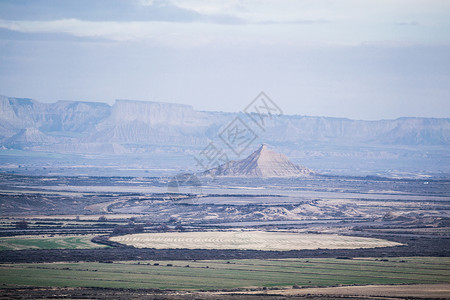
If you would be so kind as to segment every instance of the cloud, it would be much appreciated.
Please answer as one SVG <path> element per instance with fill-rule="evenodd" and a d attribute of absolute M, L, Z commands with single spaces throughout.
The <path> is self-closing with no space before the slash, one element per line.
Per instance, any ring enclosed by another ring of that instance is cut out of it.
<path fill-rule="evenodd" d="M 215 1 L 193 0 L 139 0 L 139 4 L 146 8 L 151 8 L 155 9 L 164 7 L 174 9 L 178 9 L 187 13 L 197 14 L 195 21 L 200 22 L 225 24 L 309 24 L 313 22 L 317 22 L 315 18 L 302 18 L 303 14 L 301 7 L 291 0 L 264 1 L 264 2 L 252 0 L 243 1 L 241 0 Z"/>
<path fill-rule="evenodd" d="M 0 19 L 0 29 L 29 34 L 63 34 L 80 38 L 108 40 L 119 42 L 146 42 L 158 46 L 181 47 L 197 47 L 209 45 L 221 46 L 225 45 L 229 46 L 286 45 L 292 45 L 302 40 L 307 41 L 312 32 L 305 30 L 300 32 L 294 28 L 284 28 L 279 23 L 253 24 L 227 23 L 228 22 L 216 23 L 189 22 L 185 23 L 176 22 L 154 21 L 121 22 L 113 21 L 88 21 L 76 19 L 65 19 L 50 21 L 12 21 Z M 301 26 L 315 22 L 300 22 Z"/>
<path fill-rule="evenodd" d="M 397 0 L 374 0 L 370 1 L 352 0 L 232 0 L 222 1 L 200 0 L 164 0 L 166 3 L 189 11 L 193 11 L 203 15 L 227 14 L 249 23 L 292 23 L 298 20 L 324 20 L 332 22 L 342 21 L 355 22 L 380 22 L 389 21 L 402 23 L 402 20 L 412 19 L 416 22 L 421 22 L 415 18 L 446 21 L 450 16 L 450 1 L 446 0 Z M 157 0 L 149 1 L 156 4 Z"/>
<path fill-rule="evenodd" d="M 89 21 L 114 21 L 118 22 L 145 21 L 188 22 L 221 23 L 232 23 L 243 22 L 236 17 L 222 12 L 212 14 L 203 14 L 191 9 L 184 8 L 173 4 L 168 0 L 94 0 L 66 0 L 62 1 L 48 0 L 36 0 L 24 2 L 20 1 L 6 1 L 0 1 L 0 19 L 13 20 L 44 21 L 49 21 L 67 19 L 75 19 Z"/>
<path fill-rule="evenodd" d="M 148 37 L 152 37 L 157 31 L 156 26 L 150 26 L 150 22 L 103 22 L 85 21 L 74 19 L 62 19 L 64 20 L 46 21 L 16 21 L 0 20 L 0 28 L 26 33 L 64 33 L 79 37 L 91 37 L 104 38 L 119 41 L 124 41 Z"/>
<path fill-rule="evenodd" d="M 266 25 L 280 24 L 293 25 L 303 25 L 322 24 L 327 24 L 331 23 L 330 21 L 326 20 L 314 20 L 298 19 L 300 20 L 284 21 L 262 21 L 257 24 Z"/>
<path fill-rule="evenodd" d="M 172 21 L 186 21 L 186 16 L 189 17 L 187 21 L 198 22 L 224 24 L 236 24 L 245 23 L 244 20 L 230 13 L 225 13 L 226 10 L 216 9 L 210 12 L 201 10 L 194 9 L 188 6 L 180 5 L 174 1 L 166 0 L 139 0 L 139 5 L 141 5 L 144 10 L 153 11 L 159 15 L 159 20 Z"/>
<path fill-rule="evenodd" d="M 140 0 L 138 1 L 140 5 L 145 6 L 151 6 L 155 4 L 155 0 Z"/>
<path fill-rule="evenodd" d="M 92 17 L 94 13 L 86 15 L 85 10 L 78 7 L 78 11 L 68 14 L 76 17 L 62 17 L 48 20 L 24 19 L 9 20 L 0 3 L 0 27 L 11 31 L 32 34 L 52 33 L 84 38 L 104 39 L 121 42 L 134 41 L 144 41 L 164 46 L 189 47 L 208 45 L 271 45 L 298 46 L 315 44 L 324 45 L 352 45 L 386 43 L 423 43 L 446 44 L 450 43 L 449 37 L 441 33 L 450 31 L 449 1 L 435 0 L 436 8 L 421 0 L 410 0 L 410 5 L 406 6 L 402 5 L 405 0 L 380 0 L 374 1 L 346 0 L 243 0 L 218 1 L 196 0 L 143 0 L 125 1 L 113 0 L 123 6 L 104 7 L 106 2 L 95 8 L 101 17 Z M 65 11 L 58 10 L 57 16 L 67 14 L 67 7 Z"/>
<path fill-rule="evenodd" d="M 222 14 L 226 12 L 230 14 L 234 14 L 239 8 L 243 7 L 242 1 L 238 0 L 216 1 L 189 0 L 140 0 L 141 4 L 145 6 L 161 5 L 163 3 L 167 5 L 168 4 L 182 8 L 188 10 L 197 12 L 201 14 L 207 15 Z"/>
<path fill-rule="evenodd" d="M 415 21 L 410 21 L 406 22 L 397 22 L 396 25 L 403 26 L 418 26 L 419 24 L 419 22 Z"/>
<path fill-rule="evenodd" d="M 193 47 L 205 45 L 215 41 L 231 38 L 232 37 L 227 35 L 226 25 L 215 24 L 211 24 L 204 26 L 200 23 L 181 23 L 154 21 L 144 22 L 109 22 L 87 21 L 75 19 L 61 19 L 63 20 L 45 21 L 16 21 L 0 20 L 0 29 L 4 29 L 15 32 L 34 34 L 40 34 L 44 33 L 51 34 L 65 34 L 76 37 L 105 39 L 119 42 L 140 41 L 149 42 L 155 45 L 179 47 Z"/>

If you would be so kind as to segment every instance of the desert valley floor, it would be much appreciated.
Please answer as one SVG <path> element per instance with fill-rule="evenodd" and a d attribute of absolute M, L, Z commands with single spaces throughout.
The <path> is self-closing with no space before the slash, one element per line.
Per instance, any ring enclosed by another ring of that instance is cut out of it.
<path fill-rule="evenodd" d="M 219 298 L 282 297 L 305 297 L 309 293 L 328 297 L 352 294 L 351 290 L 326 290 L 321 288 L 354 285 L 373 285 L 372 294 L 355 289 L 354 294 L 365 298 L 380 293 L 379 285 L 396 284 L 397 290 L 381 289 L 389 295 L 423 297 L 420 293 L 410 293 L 404 288 L 407 284 L 412 292 L 419 283 L 428 289 L 430 297 L 450 297 L 450 180 L 391 179 L 372 177 L 347 177 L 315 176 L 307 178 L 275 179 L 199 178 L 200 184 L 179 180 L 173 185 L 173 178 L 154 177 L 146 178 L 122 177 L 69 177 L 0 175 L 0 251 L 0 274 L 3 284 L 1 292 L 6 297 L 27 294 L 31 298 L 44 295 L 58 297 L 63 293 L 78 297 L 85 294 L 126 299 L 130 293 L 141 298 L 149 297 L 174 298 L 180 297 Z"/>

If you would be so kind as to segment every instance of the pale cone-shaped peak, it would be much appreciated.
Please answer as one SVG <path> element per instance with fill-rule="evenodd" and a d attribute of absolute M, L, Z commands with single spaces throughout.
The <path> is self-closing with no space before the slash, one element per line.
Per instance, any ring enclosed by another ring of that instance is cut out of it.
<path fill-rule="evenodd" d="M 303 177 L 313 175 L 312 171 L 304 167 L 293 164 L 285 155 L 269 150 L 267 144 L 262 144 L 260 148 L 244 159 L 239 161 L 231 161 L 216 168 L 204 172 L 205 175 L 221 176 L 244 177 Z"/>

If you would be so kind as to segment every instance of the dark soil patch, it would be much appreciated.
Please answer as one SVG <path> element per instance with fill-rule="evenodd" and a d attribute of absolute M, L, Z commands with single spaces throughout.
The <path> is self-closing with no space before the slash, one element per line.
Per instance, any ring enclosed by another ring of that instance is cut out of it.
<path fill-rule="evenodd" d="M 262 259 L 275 258 L 279 259 L 288 258 L 311 258 L 315 257 L 319 258 L 354 257 L 397 257 L 420 256 L 450 257 L 450 238 L 422 238 L 391 236 L 378 236 L 381 238 L 406 244 L 402 246 L 366 249 L 338 249 L 330 250 L 326 249 L 310 250 L 275 251 L 240 250 L 213 250 L 191 249 L 144 249 L 129 247 L 122 247 L 99 249 L 66 249 L 62 250 L 58 249 L 44 250 L 17 250 L 19 251 L 8 250 L 0 252 L 0 263 L 28 263 L 90 261 L 116 261 L 139 260 L 201 260 L 230 259 Z"/>

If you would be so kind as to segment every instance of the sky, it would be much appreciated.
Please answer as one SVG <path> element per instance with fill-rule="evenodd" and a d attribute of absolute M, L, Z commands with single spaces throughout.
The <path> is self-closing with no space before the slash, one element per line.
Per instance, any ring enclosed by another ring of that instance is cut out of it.
<path fill-rule="evenodd" d="M 450 117 L 450 0 L 232 0 L 226 1 L 198 0 L 0 0 L 0 94 L 13 97 L 28 97 L 44 102 L 72 100 L 114 103 L 116 98 L 189 104 L 198 110 L 239 112 L 263 90 L 286 114 L 339 117 L 368 120 L 391 119 L 401 117 Z"/>

